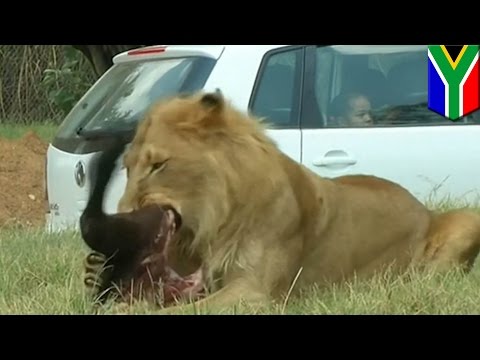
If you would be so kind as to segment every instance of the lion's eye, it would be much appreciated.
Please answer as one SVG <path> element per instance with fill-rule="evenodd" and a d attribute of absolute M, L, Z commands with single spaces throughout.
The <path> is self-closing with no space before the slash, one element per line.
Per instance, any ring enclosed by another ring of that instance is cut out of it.
<path fill-rule="evenodd" d="M 166 161 L 154 163 L 151 168 L 151 173 L 158 171 L 159 171 L 163 170 L 166 166 L 168 160 L 164 160 Z"/>

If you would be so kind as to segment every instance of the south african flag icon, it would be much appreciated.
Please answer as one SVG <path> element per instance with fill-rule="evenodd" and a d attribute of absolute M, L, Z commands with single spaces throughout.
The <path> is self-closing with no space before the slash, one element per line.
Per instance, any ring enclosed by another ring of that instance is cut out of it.
<path fill-rule="evenodd" d="M 429 109 L 449 119 L 454 121 L 475 111 L 480 109 L 479 45 L 448 46 L 442 45 L 430 45 L 428 48 L 428 105 Z"/>

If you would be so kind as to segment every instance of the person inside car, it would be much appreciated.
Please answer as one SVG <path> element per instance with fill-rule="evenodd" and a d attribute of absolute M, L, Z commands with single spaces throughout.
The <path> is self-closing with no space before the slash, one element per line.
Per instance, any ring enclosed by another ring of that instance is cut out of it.
<path fill-rule="evenodd" d="M 345 127 L 354 127 L 369 126 L 373 125 L 373 119 L 371 109 L 371 104 L 368 98 L 363 94 L 356 92 L 340 93 L 332 102 L 330 108 L 330 119 L 329 123 L 334 126 Z"/>

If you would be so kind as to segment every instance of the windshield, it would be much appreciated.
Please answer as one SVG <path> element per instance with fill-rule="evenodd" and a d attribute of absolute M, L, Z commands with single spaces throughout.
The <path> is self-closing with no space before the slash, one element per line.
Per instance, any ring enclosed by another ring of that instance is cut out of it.
<path fill-rule="evenodd" d="M 338 45 L 338 46 L 318 47 L 316 57 L 316 77 L 315 92 L 318 106 L 322 113 L 323 127 L 346 127 L 367 125 L 372 126 L 404 126 L 440 124 L 479 123 L 480 112 L 471 113 L 455 122 L 446 122 L 444 116 L 428 108 L 429 67 L 427 45 Z"/>
<path fill-rule="evenodd" d="M 152 103 L 160 99 L 182 92 L 191 92 L 201 89 L 213 68 L 215 60 L 201 57 L 190 57 L 186 58 L 178 58 L 120 63 L 115 65 L 91 88 L 66 117 L 57 134 L 56 139 L 57 143 L 63 139 L 71 141 L 76 135 L 83 136 L 90 133 L 101 132 L 119 132 L 132 130 L 141 119 Z"/>

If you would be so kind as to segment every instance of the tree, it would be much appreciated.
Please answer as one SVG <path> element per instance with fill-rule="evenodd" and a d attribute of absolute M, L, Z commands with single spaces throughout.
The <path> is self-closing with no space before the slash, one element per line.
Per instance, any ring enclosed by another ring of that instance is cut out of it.
<path fill-rule="evenodd" d="M 122 52 L 135 48 L 146 46 L 147 45 L 71 45 L 76 49 L 83 53 L 88 60 L 92 66 L 97 76 L 100 76 L 106 71 L 113 65 L 112 58 L 116 55 Z"/>

